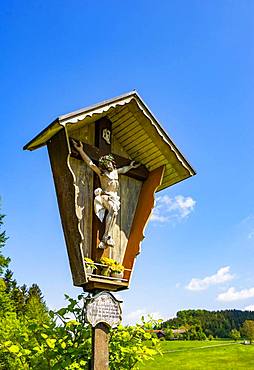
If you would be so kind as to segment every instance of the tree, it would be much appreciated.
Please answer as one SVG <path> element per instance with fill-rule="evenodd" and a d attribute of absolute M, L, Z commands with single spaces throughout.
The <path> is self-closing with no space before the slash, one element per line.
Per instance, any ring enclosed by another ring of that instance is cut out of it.
<path fill-rule="evenodd" d="M 10 260 L 11 259 L 7 257 L 7 258 L 3 256 L 2 251 L 1 249 L 4 247 L 5 243 L 8 238 L 5 231 L 1 231 L 3 232 L 0 232 L 0 276 L 2 275 L 4 270 L 8 267 Z M 1 214 L 0 215 L 0 229 L 3 223 L 3 220 L 5 216 Z"/>
<path fill-rule="evenodd" d="M 37 284 L 33 284 L 28 290 L 26 297 L 25 307 L 24 307 L 26 319 L 30 321 L 30 322 L 34 322 L 34 321 L 41 324 L 45 323 L 49 321 L 48 310 L 44 301 L 42 293 L 38 285 Z"/>
<path fill-rule="evenodd" d="M 164 331 L 166 341 L 167 340 L 173 340 L 174 338 L 174 334 L 173 330 L 169 328 L 166 328 L 162 331 Z"/>
<path fill-rule="evenodd" d="M 241 331 L 244 337 L 250 341 L 251 344 L 254 339 L 254 320 L 245 320 L 241 329 Z"/>
<path fill-rule="evenodd" d="M 28 348 L 28 342 L 30 347 L 36 344 L 35 334 L 31 326 L 33 322 L 37 326 L 43 327 L 43 325 L 49 323 L 49 316 L 39 287 L 34 283 L 29 289 L 24 285 L 19 287 L 16 280 L 13 277 L 13 272 L 7 268 L 11 259 L 4 256 L 2 250 L 5 245 L 7 238 L 5 231 L 1 230 L 4 216 L 0 214 L 0 369 L 10 370 L 23 369 L 30 369 L 30 359 L 23 361 L 24 357 L 30 355 L 32 351 Z M 46 367 L 41 358 L 32 368 L 41 369 L 45 369 Z M 42 362 L 44 367 L 40 367 Z M 22 348 L 21 343 L 25 344 Z"/>
<path fill-rule="evenodd" d="M 235 341 L 239 340 L 241 337 L 241 336 L 240 332 L 236 329 L 232 329 L 230 333 L 230 337 Z"/>
<path fill-rule="evenodd" d="M 229 310 L 217 311 L 195 310 L 185 310 L 177 313 L 177 318 L 170 319 L 162 324 L 162 328 L 175 328 L 179 329 L 183 325 L 195 326 L 199 325 L 202 329 L 206 336 L 212 335 L 214 337 L 225 338 L 229 338 L 231 330 L 235 329 L 239 331 L 245 320 L 254 320 L 254 311 Z"/>

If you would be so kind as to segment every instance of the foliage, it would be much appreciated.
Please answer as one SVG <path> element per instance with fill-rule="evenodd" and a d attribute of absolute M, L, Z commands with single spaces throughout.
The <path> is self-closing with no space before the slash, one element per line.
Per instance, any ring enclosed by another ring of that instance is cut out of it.
<path fill-rule="evenodd" d="M 111 272 L 120 273 L 122 273 L 124 270 L 124 266 L 116 261 L 116 260 L 106 257 L 102 257 L 99 262 L 107 267 L 102 268 L 102 269 L 101 273 L 104 275 L 110 275 Z"/>
<path fill-rule="evenodd" d="M 112 272 L 121 273 L 124 271 L 124 266 L 121 264 L 116 262 L 111 266 L 111 270 Z"/>
<path fill-rule="evenodd" d="M 160 350 L 160 340 L 150 332 L 154 327 L 156 323 L 155 321 L 151 319 L 146 323 L 142 317 L 142 325 L 128 326 L 125 327 L 121 325 L 115 330 L 111 330 L 110 349 L 110 370 L 127 370 L 135 368 L 135 369 L 139 369 L 139 364 L 145 360 L 152 359 L 154 355 L 161 353 Z"/>
<path fill-rule="evenodd" d="M 87 257 L 85 257 L 84 260 L 86 262 L 86 266 L 90 267 L 94 269 L 98 269 L 97 268 L 94 261 L 91 259 Z"/>
<path fill-rule="evenodd" d="M 5 269 L 8 267 L 10 260 L 10 258 L 6 257 L 2 254 L 2 248 L 4 247 L 5 243 L 8 238 L 7 239 L 6 233 L 6 232 L 4 231 L 0 232 L 0 277 Z M 1 214 L 0 215 L 0 229 L 3 223 L 3 220 L 5 216 Z"/>
<path fill-rule="evenodd" d="M 40 326 L 44 323 L 49 322 L 49 315 L 39 287 L 35 283 L 29 289 L 24 285 L 20 287 L 13 277 L 13 273 L 7 268 L 10 260 L 1 253 L 7 239 L 5 231 L 0 233 L 0 320 L 0 368 L 5 370 L 14 369 L 23 369 L 30 368 L 30 359 L 27 363 L 23 358 L 31 354 L 28 344 L 31 346 L 34 342 L 33 338 L 34 334 L 30 328 L 31 323 L 35 323 Z M 0 227 L 3 223 L 3 215 L 0 215 Z M 27 343 L 27 345 L 20 345 L 20 343 Z"/>
<path fill-rule="evenodd" d="M 186 332 L 181 335 L 182 339 L 189 340 L 205 340 L 206 338 L 206 336 L 202 329 L 203 328 L 199 325 L 191 325 L 186 331 Z"/>
<path fill-rule="evenodd" d="M 239 340 L 241 337 L 240 331 L 239 331 L 236 329 L 232 329 L 230 333 L 230 337 L 235 341 Z"/>
<path fill-rule="evenodd" d="M 50 312 L 51 320 L 43 324 L 37 320 L 29 320 L 28 324 L 25 320 L 20 320 L 18 324 L 12 330 L 15 335 L 9 336 L 9 340 L 1 341 L 0 348 L 5 357 L 8 361 L 6 369 L 36 369 L 40 370 L 49 369 L 55 370 L 59 369 L 85 369 L 88 363 L 90 357 L 91 341 L 91 334 L 89 328 L 85 323 L 84 314 L 84 309 L 79 306 L 76 301 L 66 295 L 68 302 L 67 307 L 59 310 L 56 313 Z M 57 323 L 57 319 L 61 321 L 61 325 Z"/>
<path fill-rule="evenodd" d="M 241 329 L 242 334 L 246 339 L 250 340 L 250 342 L 251 344 L 253 340 L 254 342 L 254 320 L 245 320 Z"/>
<path fill-rule="evenodd" d="M 10 326 L 12 331 L 15 335 L 9 335 L 7 340 L 1 340 L 0 345 L 1 351 L 8 360 L 8 365 L 7 369 L 13 370 L 17 368 L 42 370 L 47 369 L 57 370 L 64 369 L 68 370 L 75 369 L 87 369 L 91 356 L 91 328 L 85 321 L 84 299 L 82 295 L 78 297 L 80 300 L 75 300 L 66 295 L 68 302 L 67 307 L 61 309 L 56 312 L 49 312 L 52 319 L 48 324 L 41 324 L 35 321 L 27 326 L 19 325 Z M 126 327 L 120 325 L 117 329 L 111 330 L 110 347 L 110 367 L 112 370 L 117 369 L 132 369 L 136 363 L 150 358 L 159 352 L 159 340 L 146 331 L 154 324 L 150 321 L 141 325 Z"/>
<path fill-rule="evenodd" d="M 116 261 L 113 259 L 107 257 L 103 257 L 100 259 L 100 263 L 102 264 L 110 267 L 115 264 Z"/>
<path fill-rule="evenodd" d="M 230 334 L 232 329 L 239 330 L 245 320 L 254 320 L 254 312 L 249 311 L 233 310 L 216 311 L 198 310 L 184 310 L 178 312 L 176 318 L 170 319 L 162 324 L 162 328 L 180 329 L 180 327 L 193 326 L 199 325 L 207 337 L 211 335 L 216 338 L 230 338 Z"/>
<path fill-rule="evenodd" d="M 171 340 L 175 339 L 175 336 L 173 330 L 170 328 L 166 328 L 163 330 L 165 337 L 166 340 Z"/>

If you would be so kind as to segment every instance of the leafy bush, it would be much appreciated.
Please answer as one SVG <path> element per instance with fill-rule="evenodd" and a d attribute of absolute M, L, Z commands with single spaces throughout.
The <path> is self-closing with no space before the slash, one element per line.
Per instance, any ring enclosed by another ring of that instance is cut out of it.
<path fill-rule="evenodd" d="M 14 316 L 6 316 L 3 331 L 8 326 L 7 334 L 8 340 L 1 340 L 0 345 L 0 353 L 5 359 L 5 370 L 24 369 L 34 369 L 43 370 L 48 369 L 57 370 L 64 369 L 68 370 L 77 369 L 87 369 L 91 356 L 91 328 L 85 321 L 84 295 L 81 295 L 75 300 L 66 295 L 68 302 L 67 307 L 62 308 L 58 311 L 49 313 L 51 320 L 46 324 L 42 324 L 35 321 L 27 325 L 23 322 Z M 155 323 L 151 320 L 138 325 L 125 327 L 121 325 L 116 329 L 111 329 L 110 334 L 110 369 L 115 370 L 132 369 L 135 365 L 135 369 L 138 369 L 138 364 L 144 360 L 152 358 L 155 354 L 160 353 L 159 346 L 159 340 L 155 338 L 148 332 Z"/>
<path fill-rule="evenodd" d="M 142 325 L 137 324 L 134 326 L 127 326 L 125 327 L 121 325 L 115 330 L 111 330 L 110 347 L 110 370 L 127 370 L 135 368 L 135 369 L 139 369 L 139 363 L 143 363 L 144 360 L 152 359 L 154 355 L 161 353 L 160 348 L 160 340 L 150 332 L 156 324 L 155 320 L 151 319 L 146 323 L 142 317 Z"/>

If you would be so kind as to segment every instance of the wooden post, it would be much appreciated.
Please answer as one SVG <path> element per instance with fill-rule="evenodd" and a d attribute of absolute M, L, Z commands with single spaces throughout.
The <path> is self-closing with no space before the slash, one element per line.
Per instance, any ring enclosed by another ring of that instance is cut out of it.
<path fill-rule="evenodd" d="M 99 323 L 93 328 L 92 329 L 92 363 L 91 370 L 108 370 L 109 368 L 109 351 L 108 347 L 109 337 L 109 330 L 108 326 L 103 323 Z"/>
<path fill-rule="evenodd" d="M 109 338 L 109 328 L 103 323 L 98 323 L 92 330 L 92 370 L 109 370 L 109 350 L 108 346 Z M 111 140 L 111 123 L 109 119 L 104 117 L 96 122 L 95 131 L 95 143 L 96 147 L 103 151 L 103 155 L 111 153 L 111 141 L 107 142 L 105 140 L 103 137 L 103 130 L 105 129 L 109 130 Z M 105 256 L 109 257 L 109 247 L 105 250 L 98 250 L 97 246 L 103 235 L 105 230 L 105 224 L 100 222 L 93 212 L 93 236 L 92 234 L 93 242 L 93 250 L 95 253 L 94 259 L 98 261 L 100 257 Z M 98 188 L 100 185 L 98 177 L 94 175 L 94 189 Z"/>

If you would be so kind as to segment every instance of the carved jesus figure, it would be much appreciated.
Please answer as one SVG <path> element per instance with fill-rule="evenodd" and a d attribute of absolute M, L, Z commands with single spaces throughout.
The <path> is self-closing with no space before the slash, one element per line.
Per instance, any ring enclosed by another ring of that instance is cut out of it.
<path fill-rule="evenodd" d="M 98 246 L 98 248 L 105 249 L 107 246 L 114 247 L 115 243 L 112 236 L 113 230 L 118 212 L 120 208 L 120 198 L 117 193 L 119 186 L 119 174 L 127 173 L 130 169 L 139 167 L 141 165 L 133 161 L 128 165 L 117 169 L 113 156 L 111 154 L 100 157 L 99 162 L 99 166 L 96 165 L 85 152 L 83 148 L 83 144 L 79 141 L 78 144 L 76 141 L 72 140 L 74 146 L 77 151 L 85 163 L 99 176 L 101 187 L 94 190 L 95 197 L 94 200 L 94 210 L 97 217 L 103 222 L 106 210 L 108 211 L 105 222 L 105 232 L 101 241 Z"/>

